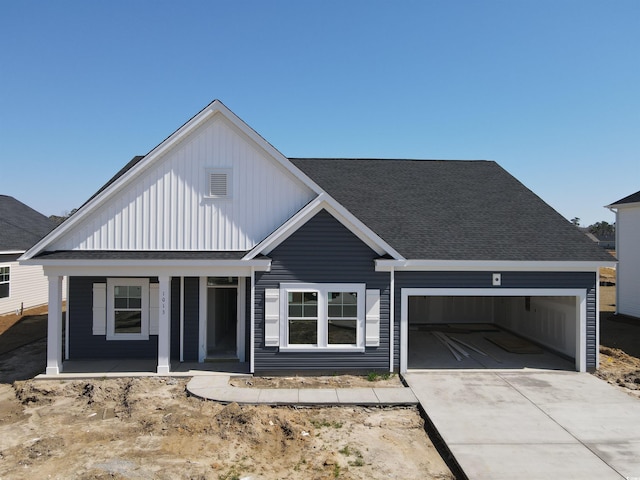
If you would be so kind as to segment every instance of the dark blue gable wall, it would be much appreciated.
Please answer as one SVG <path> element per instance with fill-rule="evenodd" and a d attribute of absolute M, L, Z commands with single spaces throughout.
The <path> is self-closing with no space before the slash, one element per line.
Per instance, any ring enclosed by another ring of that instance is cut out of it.
<path fill-rule="evenodd" d="M 269 254 L 272 259 L 271 272 L 256 272 L 255 299 L 255 372 L 316 370 L 320 371 L 389 370 L 389 272 L 375 272 L 374 260 L 379 256 L 326 211 L 321 211 Z M 364 353 L 345 353 L 323 352 L 303 353 L 279 352 L 277 347 L 264 347 L 264 291 L 268 288 L 279 288 L 281 282 L 324 283 L 365 283 L 368 289 L 381 289 L 380 347 L 367 347 Z"/>
<path fill-rule="evenodd" d="M 583 289 L 587 291 L 587 330 L 586 335 L 587 369 L 595 369 L 597 348 L 596 341 L 596 275 L 590 272 L 497 272 L 395 272 L 395 334 L 394 365 L 399 368 L 399 347 L 401 308 L 401 288 L 490 288 L 498 290 L 504 288 L 541 289 L 545 288 L 560 289 Z M 501 273 L 501 287 L 492 286 L 492 273 Z"/>

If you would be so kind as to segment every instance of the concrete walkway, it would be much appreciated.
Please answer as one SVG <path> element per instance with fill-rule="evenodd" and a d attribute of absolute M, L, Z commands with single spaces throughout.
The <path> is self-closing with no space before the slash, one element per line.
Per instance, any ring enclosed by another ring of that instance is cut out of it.
<path fill-rule="evenodd" d="M 191 379 L 187 385 L 187 389 L 192 395 L 202 398 L 227 403 L 281 405 L 304 405 L 308 406 L 349 405 L 379 406 L 400 405 L 415 405 L 419 402 L 410 388 L 399 387 L 381 388 L 358 388 L 316 389 L 309 388 L 291 389 L 268 389 L 236 387 L 229 385 L 230 376 L 220 375 L 202 375 Z"/>
<path fill-rule="evenodd" d="M 560 479 L 600 480 L 625 478 L 640 480 L 640 400 L 631 397 L 589 374 L 568 372 L 450 372 L 412 372 L 403 376 L 463 471 L 471 479 L 513 480 Z"/>

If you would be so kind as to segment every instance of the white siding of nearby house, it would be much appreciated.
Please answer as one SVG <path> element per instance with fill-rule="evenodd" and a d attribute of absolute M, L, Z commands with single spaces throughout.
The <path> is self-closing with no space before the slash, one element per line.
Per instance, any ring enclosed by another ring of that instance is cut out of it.
<path fill-rule="evenodd" d="M 14 313 L 22 308 L 26 309 L 48 303 L 48 280 L 44 275 L 42 266 L 34 265 L 19 265 L 18 262 L 0 263 L 0 266 L 10 266 L 10 297 L 0 298 L 0 315 Z M 66 300 L 66 281 L 63 287 L 63 295 Z"/>
<path fill-rule="evenodd" d="M 222 115 L 216 114 L 156 160 L 123 189 L 106 201 L 97 211 L 51 245 L 49 250 L 218 250 L 241 251 L 250 250 L 315 196 L 311 190 L 296 179 L 268 154 Z M 209 186 L 207 176 L 210 171 L 230 172 L 230 198 L 206 198 Z"/>
<path fill-rule="evenodd" d="M 617 313 L 628 315 L 640 318 L 640 203 L 627 206 L 623 205 L 618 209 L 616 220 L 616 229 L 617 241 L 616 254 L 619 261 L 617 269 Z"/>

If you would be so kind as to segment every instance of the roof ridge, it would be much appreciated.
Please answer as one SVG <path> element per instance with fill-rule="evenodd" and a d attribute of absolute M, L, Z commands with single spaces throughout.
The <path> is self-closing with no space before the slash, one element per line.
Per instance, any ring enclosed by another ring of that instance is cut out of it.
<path fill-rule="evenodd" d="M 435 159 L 413 158 L 385 158 L 363 157 L 287 157 L 290 161 L 295 161 L 299 160 L 303 161 L 312 160 L 319 160 L 338 161 L 342 160 L 347 161 L 404 161 L 427 162 L 476 162 L 474 163 L 486 162 L 497 163 L 493 160 L 485 159 Z"/>

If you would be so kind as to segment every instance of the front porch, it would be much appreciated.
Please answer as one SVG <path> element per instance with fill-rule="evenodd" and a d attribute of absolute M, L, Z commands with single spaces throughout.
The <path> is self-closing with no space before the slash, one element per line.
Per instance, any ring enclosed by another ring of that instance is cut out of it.
<path fill-rule="evenodd" d="M 49 282 L 49 304 L 46 375 L 114 372 L 119 374 L 137 372 L 160 375 L 193 371 L 223 371 L 233 373 L 252 371 L 251 356 L 252 335 L 250 318 L 252 314 L 254 271 L 268 268 L 268 261 L 255 261 L 215 259 L 224 255 L 208 252 L 211 260 L 180 259 L 181 266 L 174 258 L 170 262 L 137 260 L 138 255 L 132 255 L 126 266 L 103 263 L 89 266 L 44 266 Z M 68 301 L 66 318 L 62 314 L 62 280 L 68 276 Z M 179 256 L 193 257 L 190 251 Z M 112 255 L 122 256 L 121 251 Z"/>
<path fill-rule="evenodd" d="M 35 379 L 61 379 L 127 377 L 149 377 L 153 376 L 164 377 L 190 377 L 204 375 L 214 375 L 218 374 L 226 376 L 243 375 L 250 375 L 250 364 L 246 362 L 183 362 L 175 361 L 170 363 L 169 373 L 157 373 L 157 363 L 155 359 L 101 359 L 99 360 L 66 360 L 62 362 L 61 372 L 52 374 L 48 372 L 38 375 Z"/>

